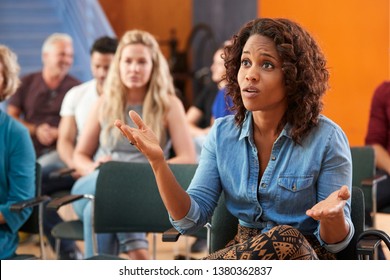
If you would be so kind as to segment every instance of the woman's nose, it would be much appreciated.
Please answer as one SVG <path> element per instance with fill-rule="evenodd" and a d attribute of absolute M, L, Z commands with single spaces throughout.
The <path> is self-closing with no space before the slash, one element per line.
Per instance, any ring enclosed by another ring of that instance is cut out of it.
<path fill-rule="evenodd" d="M 129 66 L 129 68 L 131 71 L 135 71 L 136 69 L 137 68 L 135 63 L 131 63 Z"/>
<path fill-rule="evenodd" d="M 253 68 L 255 67 L 250 67 L 252 68 L 249 68 L 246 74 L 246 79 L 249 81 L 257 81 L 259 79 L 259 75 L 257 71 Z"/>

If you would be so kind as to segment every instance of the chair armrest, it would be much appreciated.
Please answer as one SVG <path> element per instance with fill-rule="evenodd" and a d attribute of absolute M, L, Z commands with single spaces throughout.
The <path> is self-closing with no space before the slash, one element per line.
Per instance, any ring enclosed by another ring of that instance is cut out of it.
<path fill-rule="evenodd" d="M 45 196 L 40 196 L 27 200 L 22 201 L 11 205 L 10 207 L 10 211 L 13 212 L 19 212 L 24 209 L 27 208 L 37 206 L 42 203 L 50 200 L 51 199 L 49 196 L 43 195 Z"/>
<path fill-rule="evenodd" d="M 361 183 L 362 183 L 363 186 L 372 186 L 379 183 L 387 178 L 387 175 L 385 174 L 381 175 L 377 175 L 373 177 L 364 179 Z"/>
<path fill-rule="evenodd" d="M 86 196 L 84 195 L 66 195 L 66 196 L 54 199 L 48 203 L 47 208 L 47 209 L 52 210 L 57 210 L 61 207 L 68 204 L 83 198 Z"/>
<path fill-rule="evenodd" d="M 165 242 L 176 242 L 179 238 L 181 234 L 179 231 L 178 231 L 173 227 L 167 230 L 168 231 L 163 232 L 162 237 L 162 241 Z"/>
<path fill-rule="evenodd" d="M 64 177 L 71 174 L 71 173 L 75 172 L 75 169 L 73 168 L 63 168 L 53 171 L 49 174 L 49 178 L 51 179 L 55 179 Z"/>
<path fill-rule="evenodd" d="M 375 252 L 375 251 L 381 243 L 383 241 L 386 245 L 389 250 L 390 250 L 390 238 L 384 231 L 378 230 L 374 229 L 376 230 L 367 230 L 360 234 L 358 238 L 357 247 L 357 251 L 358 255 L 368 256 L 372 258 Z"/>

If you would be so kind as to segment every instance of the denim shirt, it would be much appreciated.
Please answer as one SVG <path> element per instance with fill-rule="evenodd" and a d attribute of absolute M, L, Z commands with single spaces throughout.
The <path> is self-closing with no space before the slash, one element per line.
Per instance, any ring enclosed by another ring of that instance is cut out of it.
<path fill-rule="evenodd" d="M 171 220 L 173 225 L 182 233 L 194 232 L 203 226 L 210 218 L 217 204 L 221 191 L 225 193 L 227 209 L 238 218 L 240 224 L 246 227 L 255 228 L 265 232 L 278 225 L 289 225 L 300 230 L 304 235 L 314 234 L 322 245 L 332 252 L 338 252 L 347 246 L 353 235 L 354 229 L 351 219 L 350 198 L 344 208 L 345 217 L 350 226 L 349 234 L 344 240 L 336 244 L 326 244 L 321 239 L 319 233 L 320 223 L 306 215 L 306 211 L 338 189 L 343 185 L 347 185 L 351 191 L 352 177 L 352 164 L 349 144 L 346 136 L 339 126 L 324 116 L 320 116 L 318 126 L 312 129 L 300 144 L 295 144 L 290 135 L 291 126 L 287 124 L 274 143 L 269 161 L 263 175 L 259 180 L 260 165 L 253 137 L 253 120 L 252 115 L 249 111 L 241 128 L 234 123 L 234 116 L 228 116 L 216 120 L 203 146 L 198 168 L 187 191 L 191 198 L 191 206 L 189 211 L 183 219 L 175 221 Z"/>

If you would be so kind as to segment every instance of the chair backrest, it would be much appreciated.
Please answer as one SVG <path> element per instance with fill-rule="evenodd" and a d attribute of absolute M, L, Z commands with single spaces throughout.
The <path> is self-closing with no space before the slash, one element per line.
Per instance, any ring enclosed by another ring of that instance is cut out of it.
<path fill-rule="evenodd" d="M 214 252 L 225 247 L 228 242 L 233 239 L 237 232 L 238 219 L 229 212 L 226 207 L 225 202 L 225 198 L 224 193 L 222 193 L 219 200 L 218 204 L 214 211 L 211 221 L 211 234 L 210 251 Z"/>
<path fill-rule="evenodd" d="M 375 153 L 373 147 L 366 145 L 368 146 L 357 146 L 351 147 L 352 165 L 352 186 L 356 186 L 362 189 L 364 196 L 364 200 L 365 204 L 368 209 L 372 209 L 372 195 L 371 191 L 372 191 L 371 187 L 362 187 L 362 180 L 370 178 L 374 178 L 375 174 Z"/>
<path fill-rule="evenodd" d="M 163 203 L 158 190 L 154 174 L 149 163 L 135 163 L 110 161 L 101 166 L 97 182 L 95 198 L 95 232 L 99 233 L 108 232 L 151 232 L 160 233 L 165 231 L 171 227 L 167 211 Z M 185 164 L 170 165 L 178 181 L 183 188 L 187 188 L 195 172 L 197 165 Z"/>
<path fill-rule="evenodd" d="M 351 196 L 351 217 L 355 230 L 354 236 L 348 246 L 343 250 L 337 254 L 337 258 L 339 259 L 354 260 L 358 259 L 356 248 L 357 243 L 359 235 L 364 231 L 365 221 L 365 210 L 364 195 L 361 189 L 353 185 Z"/>
<path fill-rule="evenodd" d="M 211 236 L 211 253 L 223 248 L 229 241 L 233 239 L 237 232 L 238 220 L 226 208 L 224 195 L 222 194 L 217 207 L 214 212 L 211 223 L 212 227 Z M 351 202 L 351 210 L 352 208 L 351 216 L 355 229 L 355 233 L 349 245 L 342 251 L 337 254 L 337 259 L 358 259 L 356 249 L 356 244 L 359 236 L 364 230 L 364 200 L 363 193 L 358 187 L 352 187 Z"/>

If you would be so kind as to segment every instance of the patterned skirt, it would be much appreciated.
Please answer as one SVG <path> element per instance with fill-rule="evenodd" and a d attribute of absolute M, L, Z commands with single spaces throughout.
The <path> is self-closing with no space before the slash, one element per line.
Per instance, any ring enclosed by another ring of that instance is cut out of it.
<path fill-rule="evenodd" d="M 260 230 L 244 227 L 238 224 L 238 232 L 234 239 L 227 244 L 224 249 L 219 250 L 204 258 L 210 260 L 252 260 L 256 259 L 261 260 L 306 260 L 329 259 L 336 259 L 335 254 L 328 252 L 325 248 L 321 246 L 315 236 L 305 236 L 296 229 L 290 226 L 285 225 L 277 226 L 265 233 L 261 233 Z"/>

